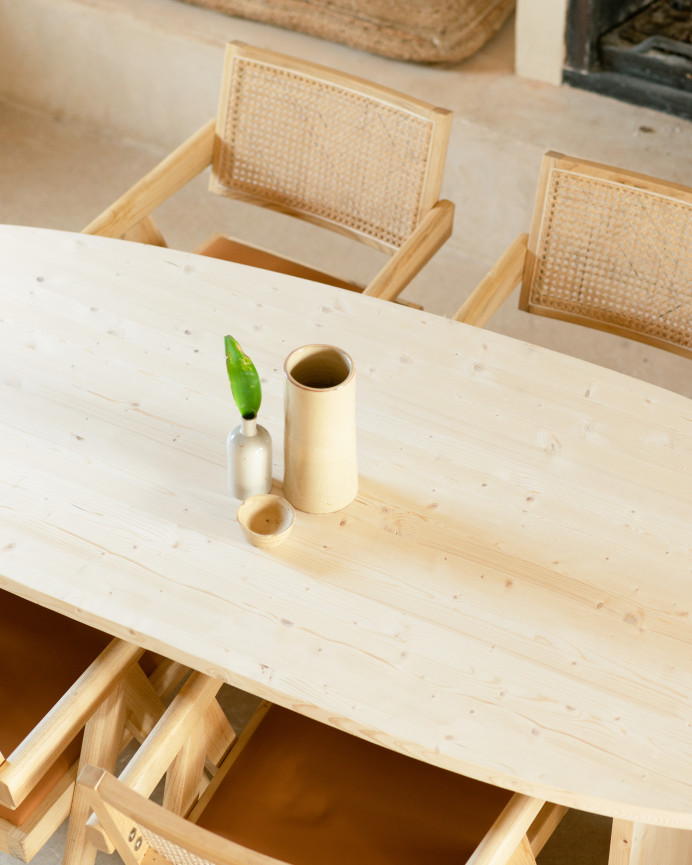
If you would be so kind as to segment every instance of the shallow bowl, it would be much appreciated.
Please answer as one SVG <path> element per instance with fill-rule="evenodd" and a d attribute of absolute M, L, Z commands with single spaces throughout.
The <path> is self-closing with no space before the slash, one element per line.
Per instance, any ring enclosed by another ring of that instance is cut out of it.
<path fill-rule="evenodd" d="M 291 532 L 294 521 L 294 509 L 288 501 L 280 496 L 272 494 L 262 494 L 249 497 L 240 506 L 237 511 L 237 518 L 246 537 L 253 545 L 262 548 L 268 548 L 273 547 L 283 542 Z"/>

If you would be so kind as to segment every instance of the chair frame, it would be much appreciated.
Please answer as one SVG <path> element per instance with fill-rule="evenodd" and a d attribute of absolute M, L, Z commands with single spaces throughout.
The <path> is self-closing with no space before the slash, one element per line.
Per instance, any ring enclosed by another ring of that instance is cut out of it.
<path fill-rule="evenodd" d="M 282 865 L 279 860 L 238 845 L 194 824 L 272 705 L 263 701 L 235 741 L 207 786 L 200 784 L 201 762 L 183 764 L 179 756 L 181 748 L 191 748 L 211 708 L 219 706 L 215 697 L 222 683 L 199 673 L 193 673 L 155 728 L 118 779 L 102 769 L 87 766 L 80 774 L 78 783 L 95 814 L 89 821 L 90 841 L 103 851 L 117 849 L 126 865 L 137 865 L 147 859 L 147 846 L 138 828 L 141 821 L 157 834 L 215 865 Z M 518 793 L 513 795 L 469 861 L 468 865 L 535 865 L 536 857 L 568 809 Z M 150 795 L 168 765 L 168 782 L 186 790 L 186 795 L 179 799 L 174 813 L 144 798 Z"/>
<path fill-rule="evenodd" d="M 90 812 L 83 796 L 75 787 L 80 766 L 92 763 L 114 769 L 118 755 L 133 738 L 143 741 L 165 709 L 162 699 L 179 680 L 186 667 L 163 660 L 148 679 L 138 662 L 145 650 L 115 637 L 104 649 L 50 711 L 6 758 L 0 754 L 0 804 L 9 808 L 17 808 L 62 751 L 84 730 L 80 756 L 31 815 L 19 826 L 0 817 L 0 849 L 23 861 L 30 861 L 65 819 L 69 817 L 69 822 L 63 862 L 86 865 L 95 854 L 87 844 L 84 824 Z"/>
<path fill-rule="evenodd" d="M 543 158 L 536 196 L 531 233 L 519 235 L 455 314 L 455 320 L 482 327 L 509 297 L 518 285 L 522 286 L 518 304 L 519 308 L 532 313 L 580 324 L 640 341 L 688 357 L 692 357 L 692 346 L 664 339 L 611 320 L 590 318 L 587 314 L 571 313 L 541 304 L 534 295 L 542 246 L 550 218 L 550 205 L 548 194 L 554 172 L 565 172 L 654 195 L 669 200 L 692 206 L 692 189 L 676 184 L 629 171 L 579 159 L 550 151 Z"/>
<path fill-rule="evenodd" d="M 266 50 L 233 42 L 227 46 L 218 117 L 209 121 L 83 229 L 84 233 L 116 237 L 165 246 L 165 241 L 151 215 L 154 210 L 208 167 L 213 166 L 210 189 L 230 197 L 252 202 L 325 227 L 387 252 L 391 257 L 364 290 L 365 294 L 393 301 L 451 235 L 454 206 L 449 200 L 438 200 L 451 125 L 451 112 L 348 74 Z M 228 98 L 229 72 L 236 58 L 259 60 L 324 80 L 365 96 L 400 107 L 431 122 L 431 142 L 426 176 L 420 203 L 418 223 L 406 240 L 397 248 L 361 233 L 316 216 L 243 193 L 237 193 L 218 182 L 215 164 L 222 147 L 221 133 L 224 107 Z"/>

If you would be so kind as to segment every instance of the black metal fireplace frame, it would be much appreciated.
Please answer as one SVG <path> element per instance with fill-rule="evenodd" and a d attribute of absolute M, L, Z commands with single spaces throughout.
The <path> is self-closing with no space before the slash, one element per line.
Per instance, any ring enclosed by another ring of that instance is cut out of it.
<path fill-rule="evenodd" d="M 634 76 L 621 71 L 603 68 L 598 45 L 601 35 L 620 24 L 650 4 L 652 0 L 569 0 L 566 33 L 566 59 L 562 79 L 569 85 L 616 98 L 628 102 L 652 108 L 677 116 L 692 120 L 692 92 L 680 89 L 665 83 Z"/>

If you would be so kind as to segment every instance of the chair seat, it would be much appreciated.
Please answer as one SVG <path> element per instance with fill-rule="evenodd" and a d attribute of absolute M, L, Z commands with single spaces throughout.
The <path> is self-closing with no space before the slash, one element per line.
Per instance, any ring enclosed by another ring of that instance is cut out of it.
<path fill-rule="evenodd" d="M 342 280 L 326 272 L 312 268 L 294 260 L 277 255 L 267 250 L 240 242 L 222 235 L 214 235 L 208 239 L 195 250 L 196 253 L 208 256 L 302 278 L 354 291 L 362 291 L 362 287 L 350 282 Z"/>
<path fill-rule="evenodd" d="M 296 865 L 451 865 L 466 861 L 511 797 L 511 793 L 426 764 L 273 705 L 198 819 L 199 825 L 233 841 Z"/>
<path fill-rule="evenodd" d="M 363 287 L 354 283 L 342 280 L 328 273 L 309 267 L 291 259 L 282 257 L 263 249 L 242 243 L 222 235 L 214 235 L 201 244 L 194 253 L 286 274 L 356 292 L 363 292 Z M 419 310 L 424 309 L 420 304 L 398 298 L 395 303 Z"/>
<path fill-rule="evenodd" d="M 0 739 L 0 752 L 7 758 L 111 641 L 111 636 L 0 589 Z M 81 735 L 62 753 L 29 796 L 14 810 L 0 806 L 0 817 L 18 826 L 23 824 L 79 757 Z"/>

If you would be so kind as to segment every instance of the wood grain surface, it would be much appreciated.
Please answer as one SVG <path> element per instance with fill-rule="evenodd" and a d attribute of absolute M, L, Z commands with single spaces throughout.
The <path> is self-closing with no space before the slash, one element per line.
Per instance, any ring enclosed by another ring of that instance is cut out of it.
<path fill-rule="evenodd" d="M 0 585 L 322 721 L 445 767 L 531 795 L 632 821 L 692 829 L 692 400 L 633 379 L 511 338 L 373 298 L 194 255 L 121 241 L 38 229 L 0 228 Z M 282 489 L 283 360 L 294 347 L 313 342 L 336 344 L 352 355 L 356 368 L 360 491 L 355 503 L 331 516 L 298 513 L 291 538 L 272 551 L 257 550 L 244 541 L 226 485 L 224 436 L 238 421 L 224 369 L 223 333 L 236 336 L 260 372 L 265 392 L 259 420 L 273 435 L 276 490 Z"/>

